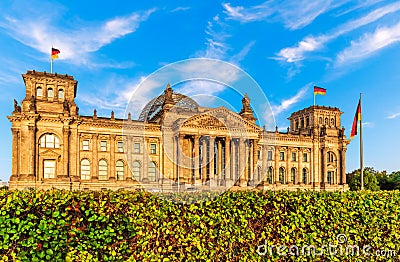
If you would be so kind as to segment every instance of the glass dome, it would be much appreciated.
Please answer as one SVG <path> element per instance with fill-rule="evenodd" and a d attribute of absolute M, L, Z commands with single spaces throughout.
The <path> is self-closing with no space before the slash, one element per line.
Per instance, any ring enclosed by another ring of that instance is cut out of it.
<path fill-rule="evenodd" d="M 165 93 L 151 100 L 143 109 L 140 114 L 139 119 L 141 121 L 147 121 L 151 120 L 154 116 L 156 116 L 158 112 L 162 110 L 162 107 L 165 100 Z M 175 106 L 185 108 L 193 109 L 197 109 L 199 106 L 194 100 L 189 97 L 179 93 L 174 93 L 172 94 L 172 98 L 175 104 Z"/>

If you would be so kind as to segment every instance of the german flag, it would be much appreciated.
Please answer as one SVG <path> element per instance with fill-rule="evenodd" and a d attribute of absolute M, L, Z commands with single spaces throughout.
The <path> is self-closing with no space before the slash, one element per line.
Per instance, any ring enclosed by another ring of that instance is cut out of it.
<path fill-rule="evenodd" d="M 357 135 L 358 130 L 358 126 L 361 119 L 361 100 L 359 100 L 359 101 L 355 115 L 352 126 L 351 135 L 350 133 L 350 138 L 353 139 L 355 135 Z"/>
<path fill-rule="evenodd" d="M 321 95 L 325 95 L 326 93 L 326 89 L 321 87 L 315 86 L 314 87 L 314 95 L 319 95 L 317 94 Z"/>
<path fill-rule="evenodd" d="M 52 47 L 51 52 L 51 58 L 52 60 L 60 57 L 57 55 L 61 52 L 57 49 Z"/>

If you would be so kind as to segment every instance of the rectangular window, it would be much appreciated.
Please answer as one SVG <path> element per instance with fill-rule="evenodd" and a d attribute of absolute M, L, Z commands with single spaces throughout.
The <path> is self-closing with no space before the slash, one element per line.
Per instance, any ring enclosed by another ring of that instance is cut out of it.
<path fill-rule="evenodd" d="M 82 150 L 87 151 L 89 150 L 89 140 L 83 140 L 82 143 Z"/>
<path fill-rule="evenodd" d="M 292 152 L 292 161 L 297 161 L 297 156 L 295 152 Z"/>
<path fill-rule="evenodd" d="M 44 160 L 44 178 L 55 178 L 55 160 Z"/>
<path fill-rule="evenodd" d="M 308 162 L 308 154 L 307 153 L 303 153 L 303 162 Z"/>
<path fill-rule="evenodd" d="M 259 149 L 257 152 L 257 160 L 259 160 L 261 156 L 261 152 Z M 223 153 L 225 152 L 224 150 Z"/>
<path fill-rule="evenodd" d="M 272 160 L 273 151 L 272 153 L 272 151 L 268 151 L 268 156 L 267 160 Z"/>
<path fill-rule="evenodd" d="M 284 161 L 285 160 L 285 156 L 284 152 L 280 152 L 280 161 Z"/>
<path fill-rule="evenodd" d="M 107 141 L 101 141 L 100 144 L 100 151 L 104 151 L 103 152 L 107 151 Z"/>
<path fill-rule="evenodd" d="M 156 144 L 150 144 L 150 153 L 152 154 L 156 154 Z"/>
<path fill-rule="evenodd" d="M 123 143 L 124 142 L 118 142 L 117 144 L 118 152 L 124 152 Z"/>
<path fill-rule="evenodd" d="M 134 153 L 140 153 L 140 143 L 134 143 Z"/>

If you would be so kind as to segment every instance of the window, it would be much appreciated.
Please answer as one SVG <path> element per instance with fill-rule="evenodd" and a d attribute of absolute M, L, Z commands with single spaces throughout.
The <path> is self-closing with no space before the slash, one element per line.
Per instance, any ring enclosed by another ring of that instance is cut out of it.
<path fill-rule="evenodd" d="M 261 152 L 259 149 L 257 152 L 257 160 L 259 160 L 261 156 Z M 224 154 L 224 151 L 223 152 Z"/>
<path fill-rule="evenodd" d="M 119 180 L 124 180 L 124 162 L 122 160 L 118 160 L 116 163 L 116 179 Z"/>
<path fill-rule="evenodd" d="M 333 184 L 333 171 L 328 171 L 327 176 L 327 180 L 328 184 Z"/>
<path fill-rule="evenodd" d="M 141 166 L 139 162 L 138 161 L 134 161 L 132 167 L 132 171 L 134 180 L 139 181 L 140 181 Z"/>
<path fill-rule="evenodd" d="M 296 169 L 295 168 L 291 168 L 291 180 L 293 184 L 296 184 Z"/>
<path fill-rule="evenodd" d="M 292 152 L 292 161 L 297 161 L 297 156 L 296 152 Z"/>
<path fill-rule="evenodd" d="M 40 139 L 40 147 L 45 148 L 59 148 L 59 141 L 58 137 L 53 134 L 44 134 Z"/>
<path fill-rule="evenodd" d="M 284 184 L 285 182 L 284 175 L 285 177 L 285 171 L 283 167 L 280 167 L 279 170 L 279 183 Z"/>
<path fill-rule="evenodd" d="M 271 166 L 268 168 L 267 177 L 267 182 L 270 184 L 272 184 L 273 178 L 273 168 Z"/>
<path fill-rule="evenodd" d="M 301 121 L 301 128 L 304 128 L 304 119 L 302 117 L 300 123 Z"/>
<path fill-rule="evenodd" d="M 134 153 L 140 153 L 140 143 L 134 143 Z"/>
<path fill-rule="evenodd" d="M 100 151 L 104 151 L 103 152 L 107 151 L 107 141 L 100 141 Z"/>
<path fill-rule="evenodd" d="M 155 182 L 156 180 L 156 164 L 154 162 L 150 162 L 148 168 L 148 178 L 150 182 Z"/>
<path fill-rule="evenodd" d="M 309 117 L 306 117 L 306 127 L 310 126 L 309 125 Z"/>
<path fill-rule="evenodd" d="M 63 89 L 59 89 L 58 92 L 58 97 L 59 99 L 63 99 L 64 97 L 64 90 Z"/>
<path fill-rule="evenodd" d="M 88 159 L 84 159 L 82 160 L 81 161 L 81 180 L 89 180 L 90 178 L 90 163 Z"/>
<path fill-rule="evenodd" d="M 302 177 L 302 183 L 307 184 L 307 169 L 305 168 L 303 168 Z"/>
<path fill-rule="evenodd" d="M 297 130 L 299 127 L 299 123 L 297 119 L 295 122 L 295 129 Z"/>
<path fill-rule="evenodd" d="M 267 160 L 272 160 L 272 151 L 268 151 L 268 156 Z"/>
<path fill-rule="evenodd" d="M 327 155 L 327 162 L 330 163 L 334 162 L 335 158 L 335 156 L 333 152 L 328 152 Z"/>
<path fill-rule="evenodd" d="M 285 160 L 285 153 L 284 152 L 280 152 L 280 159 L 281 161 Z"/>
<path fill-rule="evenodd" d="M 106 161 L 104 160 L 100 160 L 99 162 L 98 169 L 99 167 L 98 172 L 98 179 L 101 180 L 107 180 L 108 178 L 108 166 Z"/>
<path fill-rule="evenodd" d="M 123 145 L 124 147 L 123 142 L 122 143 L 121 141 L 117 143 L 117 148 L 118 152 L 124 152 L 124 150 Z"/>
<path fill-rule="evenodd" d="M 335 126 L 335 119 L 333 118 L 331 118 L 331 126 Z"/>
<path fill-rule="evenodd" d="M 308 154 L 307 153 L 303 153 L 303 162 L 308 162 Z"/>
<path fill-rule="evenodd" d="M 38 97 L 42 97 L 43 96 L 43 92 L 42 87 L 38 86 L 40 87 L 37 87 L 36 92 L 36 96 Z"/>
<path fill-rule="evenodd" d="M 319 119 L 319 124 L 323 124 L 323 120 L 321 116 Z"/>
<path fill-rule="evenodd" d="M 55 178 L 55 164 L 56 164 L 55 160 L 44 160 L 43 165 L 44 163 L 44 170 L 43 175 L 44 173 L 44 178 Z"/>
<path fill-rule="evenodd" d="M 261 181 L 261 168 L 260 165 L 257 169 L 258 181 Z"/>
<path fill-rule="evenodd" d="M 53 88 L 48 88 L 48 92 L 47 96 L 50 98 L 53 98 L 54 96 Z"/>
<path fill-rule="evenodd" d="M 82 143 L 82 150 L 87 151 L 89 150 L 89 140 L 83 140 Z"/>
<path fill-rule="evenodd" d="M 328 118 L 325 118 L 325 123 L 324 121 L 325 125 L 328 125 Z"/>
<path fill-rule="evenodd" d="M 156 144 L 150 144 L 150 153 L 152 154 L 156 154 Z"/>

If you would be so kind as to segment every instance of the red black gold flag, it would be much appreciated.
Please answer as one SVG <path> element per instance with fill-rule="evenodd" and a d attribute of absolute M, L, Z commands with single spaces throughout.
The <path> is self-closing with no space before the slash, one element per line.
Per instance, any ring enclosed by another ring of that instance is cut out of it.
<path fill-rule="evenodd" d="M 354 136 L 357 135 L 358 126 L 361 119 L 361 101 L 359 101 L 355 115 L 352 126 L 351 135 L 350 133 L 350 137 L 352 140 Z"/>
<path fill-rule="evenodd" d="M 57 49 L 56 48 L 52 48 L 51 53 L 51 58 L 52 60 L 60 57 L 57 55 L 61 52 Z"/>

